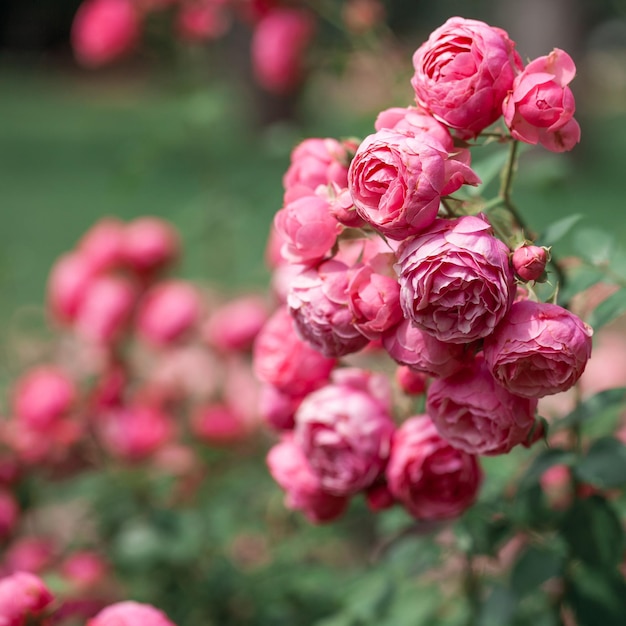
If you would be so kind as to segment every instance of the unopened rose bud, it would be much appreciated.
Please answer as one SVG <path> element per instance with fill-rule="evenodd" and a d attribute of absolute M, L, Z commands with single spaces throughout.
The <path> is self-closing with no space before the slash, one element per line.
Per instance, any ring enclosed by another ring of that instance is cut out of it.
<path fill-rule="evenodd" d="M 527 282 L 540 279 L 544 272 L 546 265 L 549 260 L 549 252 L 547 248 L 533 245 L 527 245 L 517 248 L 514 252 L 512 258 L 513 267 L 518 277 Z"/>

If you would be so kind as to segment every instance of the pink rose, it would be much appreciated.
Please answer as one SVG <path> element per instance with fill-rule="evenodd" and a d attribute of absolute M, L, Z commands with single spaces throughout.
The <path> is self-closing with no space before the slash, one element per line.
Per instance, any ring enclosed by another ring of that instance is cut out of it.
<path fill-rule="evenodd" d="M 263 382 L 274 385 L 280 390 L 293 396 L 304 395 L 322 386 L 328 379 L 331 371 L 336 364 L 336 360 L 325 357 L 298 337 L 293 320 L 286 307 L 281 307 L 272 315 L 255 340 L 253 351 L 253 365 L 256 376 Z"/>
<path fill-rule="evenodd" d="M 535 425 L 535 412 L 537 400 L 514 395 L 496 382 L 484 364 L 482 358 L 477 358 L 473 368 L 467 368 L 447 378 L 434 380 L 427 393 L 427 411 L 438 431 L 452 446 L 471 454 L 492 455 L 507 453 L 516 445 L 527 443 Z"/>
<path fill-rule="evenodd" d="M 71 33 L 71 43 L 78 62 L 87 67 L 93 68 L 105 65 L 125 55 L 134 49 L 138 43 L 140 36 L 141 25 L 138 13 L 132 0 L 85 0 L 80 6 L 74 18 Z"/>
<path fill-rule="evenodd" d="M 357 212 L 354 206 L 351 193 L 347 187 L 340 187 L 335 183 L 331 183 L 327 189 L 327 197 L 329 204 L 329 212 L 336 218 L 339 223 L 350 228 L 362 228 L 366 223 Z"/>
<path fill-rule="evenodd" d="M 484 348 L 485 361 L 497 382 L 512 393 L 529 398 L 538 398 L 567 390 L 575 384 L 582 374 L 591 353 L 592 329 L 575 315 L 562 307 L 552 304 L 528 300 L 514 303 L 506 317 L 491 336 L 485 339 Z"/>
<path fill-rule="evenodd" d="M 71 252 L 58 258 L 54 264 L 49 275 L 47 287 L 48 305 L 53 316 L 59 321 L 68 323 L 74 320 L 78 309 L 92 279 L 96 273 L 96 269 L 87 256 L 79 252 Z"/>
<path fill-rule="evenodd" d="M 314 523 L 321 523 L 334 520 L 344 513 L 349 500 L 344 496 L 333 495 L 324 490 L 319 479 L 312 471 L 305 455 L 291 434 L 285 434 L 279 443 L 270 450 L 267 457 L 267 463 L 272 476 L 282 489 L 286 491 L 285 505 L 290 509 L 302 511 L 309 520 Z"/>
<path fill-rule="evenodd" d="M 164 268 L 169 265 L 178 257 L 180 245 L 178 235 L 173 226 L 166 221 L 156 217 L 148 216 L 135 219 L 128 223 L 124 228 L 122 244 L 122 256 L 125 263 L 138 273 L 150 273 Z"/>
<path fill-rule="evenodd" d="M 36 616 L 52 603 L 54 599 L 52 594 L 41 579 L 34 575 L 26 572 L 17 572 L 0 580 L 0 626 L 23 626 L 26 622 L 27 618 Z"/>
<path fill-rule="evenodd" d="M 433 136 L 426 133 L 408 134 L 393 130 L 384 129 L 365 138 L 359 147 L 351 163 L 348 174 L 348 184 L 357 213 L 367 222 L 388 238 L 400 240 L 424 230 L 432 224 L 438 213 L 441 196 L 454 192 L 464 184 L 477 184 L 480 180 L 465 161 L 469 158 L 469 151 L 460 151 L 453 158 L 449 158 L 448 150 Z"/>
<path fill-rule="evenodd" d="M 428 133 L 435 137 L 448 152 L 453 152 L 454 148 L 454 143 L 452 137 L 448 128 L 420 108 L 416 107 L 408 107 L 406 108 L 395 107 L 385 110 L 379 113 L 375 122 L 375 130 L 379 131 L 383 129 L 392 129 L 403 133 L 416 135 L 423 132 Z"/>
<path fill-rule="evenodd" d="M 163 612 L 147 604 L 142 604 L 132 601 L 124 601 L 108 606 L 87 622 L 87 626 L 176 626 L 167 617 Z"/>
<path fill-rule="evenodd" d="M 202 42 L 208 40 L 220 38 L 228 32 L 232 21 L 224 9 L 224 2 L 213 0 L 193 0 L 189 2 L 182 2 L 177 17 L 177 31 L 180 37 L 191 42 Z"/>
<path fill-rule="evenodd" d="M 193 433 L 204 443 L 216 445 L 234 443 L 243 439 L 249 434 L 249 429 L 244 419 L 229 405 L 222 403 L 215 403 L 198 406 L 194 411 L 191 424 Z"/>
<path fill-rule="evenodd" d="M 47 569 L 51 564 L 54 557 L 55 549 L 54 545 L 50 539 L 44 537 L 34 536 L 23 536 L 12 543 L 5 552 L 3 564 L 7 571 L 14 573 L 22 571 L 37 574 Z"/>
<path fill-rule="evenodd" d="M 514 278 L 509 259 L 509 251 L 505 244 L 494 237 L 489 223 L 481 217 L 467 216 L 452 220 L 438 219 L 427 231 L 404 242 L 398 251 L 398 270 L 401 289 L 401 303 L 405 316 L 425 332 L 445 342 L 466 344 L 491 334 L 497 325 L 505 316 L 515 295 Z"/>
<path fill-rule="evenodd" d="M 396 368 L 395 375 L 395 380 L 401 390 L 408 395 L 422 395 L 426 390 L 429 379 L 426 374 L 412 370 L 409 366 L 404 365 L 400 365 Z"/>
<path fill-rule="evenodd" d="M 525 245 L 519 247 L 513 252 L 512 259 L 513 268 L 518 277 L 525 282 L 539 280 L 544 273 L 546 265 L 550 257 L 549 252 L 547 248 L 533 245 Z"/>
<path fill-rule="evenodd" d="M 323 488 L 337 495 L 351 495 L 373 484 L 383 470 L 389 453 L 389 447 L 394 425 L 389 412 L 380 400 L 365 391 L 341 384 L 334 384 L 315 391 L 305 398 L 296 413 L 296 441 L 301 447 Z"/>
<path fill-rule="evenodd" d="M 408 366 L 411 370 L 429 375 L 437 378 L 450 376 L 472 362 L 473 352 L 467 345 L 443 342 L 416 327 L 406 318 L 399 325 L 391 329 L 383 335 L 383 345 L 391 357 L 398 363 Z"/>
<path fill-rule="evenodd" d="M 282 7 L 273 9 L 263 16 L 257 24 L 252 37 L 251 48 L 253 70 L 257 82 L 267 91 L 277 94 L 286 94 L 292 92 L 299 86 L 304 74 L 304 55 L 314 36 L 316 23 L 313 15 L 306 11 L 295 8 Z"/>
<path fill-rule="evenodd" d="M 476 136 L 500 117 L 504 98 L 512 87 L 515 74 L 522 69 L 522 62 L 506 32 L 481 21 L 456 17 L 452 17 L 443 25 L 431 33 L 430 38 L 413 54 L 414 75 L 411 82 L 415 91 L 417 103 L 441 122 L 456 130 L 457 134 L 464 138 Z"/>
<path fill-rule="evenodd" d="M 289 202 L 275 215 L 274 224 L 276 229 L 285 242 L 281 249 L 282 256 L 291 263 L 314 263 L 320 260 L 329 253 L 342 229 L 335 217 L 331 214 L 328 201 L 319 195 L 312 194 L 307 193 Z"/>
<path fill-rule="evenodd" d="M 95 552 L 87 550 L 82 550 L 70 554 L 63 562 L 61 566 L 61 573 L 64 579 L 76 587 L 84 590 L 95 587 L 104 581 L 109 572 L 109 566 L 102 556 Z"/>
<path fill-rule="evenodd" d="M 116 218 L 105 218 L 100 220 L 89 229 L 82 237 L 78 243 L 77 250 L 88 259 L 94 269 L 100 272 L 114 269 L 122 265 L 123 261 L 124 224 Z"/>
<path fill-rule="evenodd" d="M 293 396 L 283 392 L 272 385 L 265 384 L 261 387 L 259 399 L 259 411 L 262 418 L 270 427 L 276 430 L 292 430 L 295 424 L 294 418 L 296 411 L 302 401 L 303 396 Z"/>
<path fill-rule="evenodd" d="M 580 140 L 580 127 L 573 117 L 575 110 L 574 97 L 568 85 L 575 76 L 576 70 L 573 60 L 566 52 L 556 48 L 549 55 L 540 57 L 529 63 L 515 79 L 512 88 L 503 104 L 504 120 L 514 138 L 533 145 L 539 143 L 553 152 L 561 152 L 571 150 Z"/>
<path fill-rule="evenodd" d="M 291 282 L 287 298 L 287 303 L 299 336 L 317 350 L 328 357 L 339 357 L 359 351 L 368 343 L 368 339 L 354 326 L 352 313 L 348 305 L 348 294 L 349 268 L 344 263 L 334 260 L 322 262 L 319 266 L 304 271 Z"/>
<path fill-rule="evenodd" d="M 424 415 L 407 418 L 394 434 L 389 461 L 386 472 L 389 489 L 396 499 L 400 501 L 414 517 L 424 520 L 443 520 L 458 517 L 475 502 L 482 480 L 482 474 L 476 456 L 455 448 L 440 436 L 430 418 Z"/>

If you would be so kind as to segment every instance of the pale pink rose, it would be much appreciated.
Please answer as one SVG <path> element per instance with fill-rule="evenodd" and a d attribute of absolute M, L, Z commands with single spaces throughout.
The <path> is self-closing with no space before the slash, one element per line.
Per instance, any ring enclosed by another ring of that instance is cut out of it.
<path fill-rule="evenodd" d="M 312 523 L 321 523 L 331 521 L 342 515 L 346 508 L 348 503 L 347 497 L 334 495 L 324 490 L 319 479 L 311 469 L 307 458 L 291 434 L 285 434 L 279 443 L 272 447 L 267 456 L 267 463 L 270 473 L 274 479 L 286 493 L 285 504 L 288 508 L 301 511 Z"/>
<path fill-rule="evenodd" d="M 278 232 L 272 220 L 265 249 L 264 259 L 267 266 L 271 269 L 275 270 L 280 267 L 285 265 L 286 261 L 281 252 L 283 245 L 286 244 L 286 239 Z"/>
<path fill-rule="evenodd" d="M 575 315 L 562 307 L 554 304 L 526 300 L 514 303 L 508 314 L 492 335 L 485 339 L 484 348 L 485 361 L 497 382 L 512 393 L 529 398 L 537 398 L 567 390 L 575 384 L 582 374 L 591 353 L 592 329 Z"/>
<path fill-rule="evenodd" d="M 266 383 L 262 385 L 259 396 L 259 412 L 261 417 L 266 424 L 272 428 L 279 431 L 286 430 L 292 430 L 295 423 L 294 419 L 296 411 L 302 401 L 304 396 L 293 396 L 283 392 L 274 386 Z"/>
<path fill-rule="evenodd" d="M 124 233 L 124 224 L 116 218 L 105 218 L 100 220 L 89 229 L 82 237 L 78 243 L 77 248 L 78 252 L 87 258 L 95 270 L 100 272 L 110 270 L 120 266 L 124 261 L 122 256 Z"/>
<path fill-rule="evenodd" d="M 412 371 L 419 372 L 438 378 L 450 376 L 471 363 L 473 359 L 473 352 L 470 346 L 459 343 L 446 343 L 423 331 L 413 325 L 410 320 L 404 319 L 399 325 L 391 329 L 383 335 L 383 346 L 388 353 L 397 363 L 408 366 Z"/>
<path fill-rule="evenodd" d="M 52 594 L 41 579 L 29 572 L 17 572 L 0 580 L 0 626 L 24 626 L 27 622 L 29 617 L 33 618 L 40 613 L 53 602 L 54 598 Z"/>
<path fill-rule="evenodd" d="M 432 224 L 438 213 L 441 196 L 454 192 L 464 184 L 478 184 L 480 180 L 465 161 L 470 156 L 467 150 L 449 158 L 448 150 L 433 136 L 424 132 L 415 135 L 387 129 L 383 129 L 365 138 L 359 147 L 350 165 L 348 176 L 348 184 L 357 213 L 367 222 L 388 238 L 400 240 L 424 230 Z"/>
<path fill-rule="evenodd" d="M 0 487 L 0 541 L 4 541 L 13 530 L 15 527 L 19 518 L 20 508 L 15 498 L 11 492 L 5 489 Z"/>
<path fill-rule="evenodd" d="M 231 25 L 232 20 L 225 10 L 224 3 L 217 0 L 188 0 L 181 3 L 177 18 L 177 32 L 180 37 L 192 42 L 201 42 L 220 38 L 227 33 Z"/>
<path fill-rule="evenodd" d="M 104 581 L 109 572 L 109 567 L 107 563 L 101 555 L 95 552 L 87 550 L 83 550 L 72 553 L 64 560 L 60 567 L 61 574 L 66 581 L 70 582 L 73 586 L 84 590 L 95 587 Z"/>
<path fill-rule="evenodd" d="M 594 339 L 593 351 L 589 360 L 579 381 L 579 386 L 584 398 L 605 390 L 617 387 L 626 387 L 626 334 L 617 330 L 602 330 Z"/>
<path fill-rule="evenodd" d="M 413 56 L 414 75 L 411 82 L 415 91 L 417 103 L 441 122 L 452 128 L 463 138 L 476 136 L 500 117 L 504 98 L 512 87 L 515 74 L 523 68 L 522 62 L 506 32 L 501 29 L 477 20 L 452 17 L 444 24 L 431 33 L 428 40 L 417 49 Z"/>
<path fill-rule="evenodd" d="M 145 295 L 140 302 L 137 314 L 136 325 L 139 336 L 147 342 L 155 346 L 168 346 L 183 338 L 191 332 L 199 321 L 202 307 L 200 296 L 197 289 L 192 283 L 180 280 L 170 280 L 155 284 Z"/>
<path fill-rule="evenodd" d="M 122 246 L 123 261 L 138 273 L 150 273 L 164 268 L 173 263 L 179 255 L 180 245 L 178 233 L 172 225 L 165 220 L 152 216 L 145 216 L 133 220 L 124 227 Z"/>
<path fill-rule="evenodd" d="M 269 92 L 277 94 L 287 94 L 297 88 L 303 79 L 305 69 L 304 56 L 314 36 L 316 24 L 314 16 L 307 11 L 297 8 L 277 7 L 263 16 L 256 25 L 251 42 L 252 65 L 255 78 L 259 85 Z"/>
<path fill-rule="evenodd" d="M 204 443 L 216 445 L 231 444 L 242 440 L 249 435 L 249 428 L 245 421 L 227 404 L 217 403 L 199 406 L 195 409 L 192 418 L 191 425 L 192 431 L 196 437 Z"/>
<path fill-rule="evenodd" d="M 118 339 L 127 328 L 135 305 L 136 291 L 132 283 L 124 277 L 111 275 L 102 275 L 92 280 L 85 292 L 76 315 L 75 328 L 79 335 L 91 341 L 107 344 Z"/>
<path fill-rule="evenodd" d="M 533 245 L 526 245 L 518 247 L 513 253 L 512 258 L 513 268 L 518 277 L 524 281 L 534 281 L 540 279 L 544 273 L 546 265 L 549 259 L 549 252 L 547 248 Z"/>
<path fill-rule="evenodd" d="M 476 456 L 455 448 L 440 436 L 430 418 L 424 414 L 407 419 L 396 431 L 393 438 L 389 462 L 386 469 L 386 475 L 390 492 L 399 500 L 414 517 L 424 520 L 442 520 L 458 517 L 475 502 L 482 480 L 482 473 Z"/>
<path fill-rule="evenodd" d="M 467 216 L 452 220 L 439 219 L 425 232 L 404 242 L 398 251 L 398 271 L 401 290 L 401 303 L 405 316 L 418 328 L 444 342 L 467 344 L 491 334 L 508 311 L 515 294 L 514 279 L 507 246 L 493 236 L 490 224 L 480 217 Z"/>
<path fill-rule="evenodd" d="M 395 275 L 393 277 L 376 272 L 370 265 L 363 265 L 352 273 L 348 287 L 348 305 L 353 317 L 353 323 L 360 332 L 370 339 L 375 339 L 380 337 L 382 333 L 395 326 L 404 319 L 400 303 L 400 287 Z"/>
<path fill-rule="evenodd" d="M 290 165 L 283 177 L 283 185 L 286 190 L 298 186 L 306 187 L 310 192 L 315 192 L 320 185 L 325 186 L 335 182 L 341 188 L 347 187 L 347 176 L 350 154 L 346 144 L 332 138 L 307 138 L 294 148 L 291 154 Z"/>
<path fill-rule="evenodd" d="M 426 374 L 412 370 L 409 366 L 401 365 L 396 368 L 395 379 L 400 389 L 405 393 L 409 395 L 418 395 L 423 394 L 426 390 L 429 378 Z"/>
<path fill-rule="evenodd" d="M 335 183 L 331 183 L 326 192 L 329 205 L 329 210 L 332 216 L 341 224 L 350 228 L 362 228 L 366 223 L 364 219 L 358 214 L 354 206 L 351 193 L 347 187 L 340 187 Z"/>
<path fill-rule="evenodd" d="M 62 322 L 68 322 L 73 321 L 84 295 L 92 279 L 96 273 L 96 269 L 87 256 L 79 252 L 72 252 L 63 255 L 57 259 L 52 268 L 48 279 L 47 288 L 48 305 L 53 317 Z"/>
<path fill-rule="evenodd" d="M 535 426 L 535 412 L 538 400 L 514 395 L 501 386 L 497 384 L 481 359 L 476 359 L 473 368 L 467 368 L 447 378 L 434 380 L 427 391 L 427 412 L 440 434 L 454 447 L 471 454 L 492 455 L 508 453 L 515 445 L 529 443 Z"/>
<path fill-rule="evenodd" d="M 298 337 L 293 320 L 286 307 L 280 307 L 270 318 L 256 338 L 253 351 L 253 366 L 255 374 L 262 382 L 272 384 L 282 391 L 294 396 L 303 395 L 320 387 L 328 380 L 331 371 L 336 364 L 336 360 L 325 357 Z"/>
<path fill-rule="evenodd" d="M 334 245 L 342 227 L 331 213 L 328 201 L 320 195 L 308 193 L 289 202 L 280 210 L 276 214 L 274 220 L 275 228 L 284 241 L 281 251 L 282 257 L 292 263 L 315 263 L 328 254 Z"/>
<path fill-rule="evenodd" d="M 381 475 L 387 460 L 394 425 L 389 412 L 380 401 L 369 393 L 343 384 L 332 384 L 309 394 L 303 401 L 296 413 L 295 436 L 310 464 L 313 471 L 318 477 L 324 489 L 337 495 L 351 495 L 371 485 Z"/>
<path fill-rule="evenodd" d="M 571 150 L 580 140 L 580 127 L 573 117 L 575 110 L 575 102 L 573 94 L 568 86 L 576 73 L 575 64 L 569 55 L 556 47 L 549 55 L 540 57 L 530 62 L 516 78 L 508 95 L 503 104 L 504 120 L 514 138 L 533 145 L 539 143 L 551 151 L 560 152 Z"/>
<path fill-rule="evenodd" d="M 449 153 L 454 151 L 454 143 L 450 132 L 446 126 L 438 121 L 432 116 L 419 107 L 408 107 L 406 108 L 396 107 L 381 111 L 378 115 L 374 125 L 376 131 L 387 129 L 399 131 L 408 134 L 430 133 L 436 138 Z"/>
<path fill-rule="evenodd" d="M 51 565 L 56 551 L 52 540 L 45 537 L 35 536 L 24 536 L 12 542 L 10 546 L 6 550 L 3 561 L 3 568 L 10 573 L 21 572 L 28 572 L 34 574 L 39 574 Z"/>
<path fill-rule="evenodd" d="M 55 423 L 70 412 L 76 401 L 77 391 L 74 383 L 65 372 L 53 365 L 42 365 L 32 369 L 20 377 L 15 386 L 13 394 L 13 405 L 16 416 L 26 424 L 35 429 L 45 430 L 54 427 Z"/>
<path fill-rule="evenodd" d="M 141 25 L 139 15 L 132 0 L 85 0 L 79 7 L 73 22 L 71 32 L 71 41 L 75 57 L 79 63 L 87 67 L 94 68 L 105 65 L 131 52 L 138 44 L 141 34 Z"/>
<path fill-rule="evenodd" d="M 287 298 L 287 303 L 290 313 L 294 319 L 295 328 L 300 337 L 315 349 L 328 357 L 339 357 L 359 351 L 368 344 L 368 339 L 354 326 L 352 313 L 348 305 L 349 268 L 342 262 L 333 259 L 321 263 L 315 268 L 305 270 L 291 282 Z"/>
<path fill-rule="evenodd" d="M 268 305 L 262 297 L 254 295 L 248 295 L 237 298 L 225 303 L 211 313 L 209 318 L 203 327 L 203 337 L 211 345 L 223 352 L 236 351 L 245 351 L 251 348 L 255 338 L 269 317 Z"/>
<path fill-rule="evenodd" d="M 108 606 L 87 622 L 86 626 L 175 626 L 163 612 L 150 605 L 131 601 L 124 601 Z"/>
<path fill-rule="evenodd" d="M 101 441 L 109 453 L 118 458 L 131 462 L 144 460 L 152 455 L 172 439 L 174 435 L 174 427 L 170 415 L 159 408 L 145 404 L 135 403 L 122 407 L 113 409 L 98 417 L 98 421 L 96 425 Z"/>

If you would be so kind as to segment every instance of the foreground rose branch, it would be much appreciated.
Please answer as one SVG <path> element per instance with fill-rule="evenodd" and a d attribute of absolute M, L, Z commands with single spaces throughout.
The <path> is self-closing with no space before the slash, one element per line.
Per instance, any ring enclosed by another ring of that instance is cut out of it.
<path fill-rule="evenodd" d="M 267 254 L 274 271 L 272 287 L 281 305 L 255 341 L 254 368 L 265 387 L 267 421 L 283 434 L 267 456 L 268 469 L 286 494 L 284 503 L 318 524 L 343 516 L 351 499 L 361 494 L 373 512 L 400 505 L 417 521 L 412 528 L 438 530 L 473 507 L 461 525 L 468 565 L 464 584 L 473 621 L 506 591 L 511 616 L 525 593 L 554 577 L 553 585 L 541 589 L 543 608 L 559 624 L 574 610 L 580 624 L 595 624 L 597 609 L 611 625 L 623 619 L 625 584 L 617 568 L 625 545 L 618 510 L 607 499 L 602 487 L 622 487 L 626 480 L 626 447 L 610 435 L 594 442 L 583 435 L 583 423 L 592 416 L 624 406 L 624 388 L 611 389 L 586 400 L 580 382 L 592 351 L 592 327 L 568 307 L 567 299 L 590 286 L 568 275 L 549 247 L 567 226 L 566 220 L 538 239 L 510 199 L 521 144 L 539 145 L 553 152 L 571 151 L 581 138 L 570 83 L 576 72 L 571 57 L 559 48 L 525 65 L 505 31 L 476 20 L 452 18 L 432 33 L 413 55 L 415 101 L 408 107 L 383 110 L 376 119 L 374 133 L 362 140 L 307 139 L 295 148 L 284 180 L 284 204 L 275 217 Z M 523 536 L 518 553 L 524 592 L 512 577 L 508 590 L 500 584 L 482 590 L 473 558 L 494 553 L 500 542 L 520 531 L 538 533 L 533 540 Z M 515 473 L 521 486 L 490 500 L 481 499 L 481 457 L 505 454 L 520 446 L 534 449 Z M 571 494 L 565 512 L 552 510 L 540 491 L 539 478 L 551 467 L 564 467 Z M 491 181 L 479 177 L 481 149 L 503 151 L 500 189 L 492 199 L 482 196 Z M 575 395 L 573 412 L 550 425 L 542 416 L 541 404 L 554 397 L 557 404 L 569 392 Z M 624 310 L 623 293 L 616 302 L 605 300 L 599 321 L 608 322 Z M 586 524 L 597 524 L 607 536 L 585 537 Z M 592 577 L 607 596 L 593 596 Z"/>

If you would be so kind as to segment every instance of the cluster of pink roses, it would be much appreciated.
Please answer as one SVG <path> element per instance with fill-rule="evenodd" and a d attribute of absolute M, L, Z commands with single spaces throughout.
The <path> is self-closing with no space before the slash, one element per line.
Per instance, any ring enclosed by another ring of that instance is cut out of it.
<path fill-rule="evenodd" d="M 505 31 L 475 20 L 452 18 L 430 36 L 413 56 L 416 106 L 383 110 L 376 119 L 375 132 L 361 142 L 309 138 L 296 147 L 284 179 L 284 204 L 275 217 L 267 257 L 275 271 L 273 285 L 281 306 L 257 337 L 254 354 L 255 373 L 264 384 L 262 412 L 268 423 L 285 433 L 268 455 L 269 470 L 287 494 L 287 506 L 303 511 L 312 521 L 327 521 L 340 515 L 350 497 L 362 491 L 375 511 L 400 501 L 416 518 L 428 520 L 456 517 L 475 500 L 482 476 L 476 455 L 504 454 L 519 444 L 530 445 L 543 433 L 535 412 L 539 398 L 569 389 L 580 378 L 591 351 L 591 328 L 561 306 L 536 301 L 518 285 L 541 278 L 549 258 L 546 249 L 529 244 L 513 252 L 495 235 L 486 215 L 453 214 L 441 201 L 464 185 L 481 182 L 471 167 L 467 141 L 502 117 L 511 137 L 558 151 L 572 148 L 580 137 L 568 84 L 575 72 L 570 57 L 558 49 L 524 67 Z M 393 391 L 384 375 L 353 367 L 337 367 L 341 358 L 360 352 L 390 357 L 397 365 L 396 384 L 405 395 L 425 393 L 425 413 L 399 421 Z"/>

